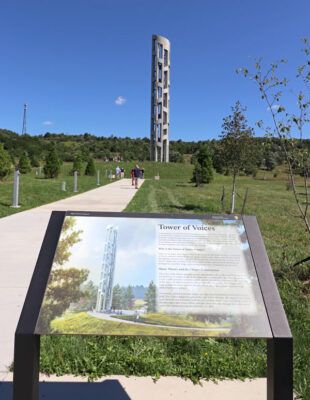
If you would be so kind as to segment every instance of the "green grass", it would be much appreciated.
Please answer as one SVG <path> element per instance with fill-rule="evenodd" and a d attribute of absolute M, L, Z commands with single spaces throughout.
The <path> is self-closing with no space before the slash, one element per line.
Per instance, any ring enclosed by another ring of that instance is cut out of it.
<path fill-rule="evenodd" d="M 87 375 L 92 378 L 106 374 L 118 373 L 126 375 L 175 375 L 189 378 L 195 381 L 199 379 L 246 378 L 266 376 L 266 346 L 263 340 L 232 340 L 226 339 L 216 340 L 208 339 L 167 338 L 71 337 L 67 337 L 49 337 L 43 338 L 41 361 L 42 371 L 50 373 L 55 372 L 60 374 L 69 373 Z M 288 267 L 294 262 L 310 254 L 310 243 L 308 235 L 298 219 L 291 216 L 297 212 L 291 191 L 286 190 L 286 175 L 280 172 L 275 179 L 272 174 L 260 172 L 257 178 L 239 177 L 237 185 L 238 196 L 236 212 L 240 212 L 245 191 L 249 187 L 246 214 L 256 215 L 263 235 L 269 257 L 276 275 L 280 292 L 294 337 L 294 390 L 304 399 L 310 399 L 310 300 L 309 289 L 298 279 L 303 275 L 309 276 L 309 270 L 306 266 L 296 269 Z M 197 188 L 189 182 L 192 166 L 150 165 L 148 171 L 152 177 L 157 168 L 162 168 L 159 181 L 147 180 L 126 209 L 129 212 L 200 213 L 222 213 L 220 200 L 224 186 L 226 190 L 226 203 L 224 211 L 229 210 L 229 193 L 231 182 L 231 177 L 216 175 L 212 184 Z M 173 174 L 169 168 L 174 168 Z"/>
<path fill-rule="evenodd" d="M 236 213 L 241 212 L 242 204 L 246 189 L 249 188 L 245 213 L 249 215 L 256 215 L 260 227 L 263 234 L 269 257 L 274 268 L 281 268 L 282 265 L 291 263 L 295 260 L 305 257 L 310 253 L 310 242 L 302 226 L 297 218 L 290 217 L 290 214 L 297 214 L 291 191 L 286 191 L 286 181 L 281 178 L 275 178 L 269 173 L 266 180 L 243 177 L 239 177 L 237 192 L 242 197 L 236 199 Z M 223 186 L 225 187 L 226 199 L 225 211 L 229 211 L 229 199 L 231 178 L 217 174 L 212 184 L 197 188 L 186 180 L 176 180 L 146 181 L 137 194 L 124 211 L 131 212 L 137 211 L 154 213 L 158 212 L 169 213 L 221 213 L 222 209 L 220 201 L 222 194 Z M 297 245 L 292 245 L 292 241 L 296 241 Z"/>
<path fill-rule="evenodd" d="M 42 371 L 48 374 L 70 374 L 87 376 L 91 379 L 95 379 L 104 375 L 117 374 L 126 375 L 145 376 L 149 375 L 157 378 L 161 376 L 178 376 L 191 379 L 196 383 L 202 378 L 211 379 L 237 378 L 241 379 L 263 376 L 265 372 L 266 357 L 263 342 L 256 340 L 249 342 L 245 348 L 243 341 L 230 343 L 226 340 L 174 338 L 134 337 L 117 337 L 109 336 L 105 337 L 53 336 L 46 336 L 41 338 L 41 346 L 42 350 L 40 367 Z"/>
<path fill-rule="evenodd" d="M 85 312 L 81 312 L 79 313 L 67 313 L 62 318 L 58 318 L 52 321 L 51 326 L 54 331 L 60 334 L 72 334 L 77 331 L 81 334 L 90 335 L 102 331 L 103 336 L 108 334 L 113 335 L 137 335 L 141 336 L 146 335 L 158 335 L 167 336 L 175 334 L 175 328 L 164 328 L 153 326 L 136 325 L 127 323 L 121 322 L 121 318 L 114 321 L 103 320 L 89 315 Z M 210 332 L 199 330 L 182 330 L 181 328 L 178 332 L 178 336 L 206 336 L 221 335 L 222 331 L 214 331 Z M 144 322 L 142 318 L 140 322 Z"/>

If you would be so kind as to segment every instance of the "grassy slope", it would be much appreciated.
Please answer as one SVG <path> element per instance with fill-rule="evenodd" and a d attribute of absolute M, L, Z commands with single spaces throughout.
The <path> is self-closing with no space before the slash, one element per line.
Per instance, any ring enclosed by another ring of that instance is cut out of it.
<path fill-rule="evenodd" d="M 71 334 L 78 330 L 82 334 L 89 334 L 101 331 L 106 335 L 107 331 L 111 335 L 124 335 L 123 330 L 124 329 L 127 335 L 161 335 L 166 336 L 173 335 L 175 329 L 150 326 L 135 325 L 121 322 L 121 318 L 115 318 L 115 322 L 111 321 L 103 320 L 91 316 L 84 312 L 79 313 L 69 313 L 62 318 L 55 319 L 51 324 L 53 329 L 60 333 Z M 222 332 L 216 331 L 210 333 L 197 330 L 178 330 L 178 336 L 204 336 L 220 334 Z M 141 322 L 145 322 L 144 321 L 141 317 Z"/>
<path fill-rule="evenodd" d="M 42 354 L 42 370 L 49 372 L 84 374 L 94 377 L 110 373 L 145 375 L 178 375 L 196 380 L 202 377 L 209 378 L 236 378 L 266 376 L 266 347 L 264 341 L 228 340 L 165 338 L 125 338 L 103 337 L 99 338 L 59 337 L 49 337 L 43 339 Z M 250 188 L 246 212 L 257 216 L 271 262 L 275 271 L 285 271 L 284 277 L 278 279 L 281 294 L 295 339 L 295 389 L 306 399 L 310 398 L 309 388 L 310 352 L 310 317 L 309 302 L 302 293 L 294 272 L 288 272 L 286 266 L 295 260 L 310 254 L 309 240 L 298 220 L 293 218 L 288 214 L 296 212 L 291 192 L 286 190 L 285 176 L 281 174 L 276 178 L 267 173 L 265 181 L 261 172 L 257 179 L 241 177 L 238 183 L 238 193 L 243 197 L 246 187 Z M 220 199 L 224 185 L 226 189 L 228 206 L 228 193 L 231 178 L 217 175 L 214 182 L 201 188 L 195 188 L 189 182 L 191 166 L 178 166 L 173 179 L 163 179 L 159 181 L 146 181 L 126 210 L 140 212 L 195 213 L 221 213 Z M 165 166 L 167 178 L 171 177 L 170 166 Z M 237 198 L 237 213 L 241 207 L 241 199 Z M 150 176 L 155 171 L 150 169 Z"/>

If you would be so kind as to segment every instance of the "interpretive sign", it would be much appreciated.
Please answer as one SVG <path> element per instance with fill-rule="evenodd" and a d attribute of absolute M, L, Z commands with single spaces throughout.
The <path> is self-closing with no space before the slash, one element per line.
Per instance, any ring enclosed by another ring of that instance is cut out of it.
<path fill-rule="evenodd" d="M 113 217 L 67 213 L 64 220 L 40 314 L 36 328 L 37 334 L 48 334 L 147 335 L 272 337 L 271 332 L 243 222 L 239 217 L 217 217 L 188 219 Z"/>
<path fill-rule="evenodd" d="M 255 217 L 232 215 L 177 215 L 83 212 L 53 212 L 46 233 L 17 328 L 15 338 L 14 373 L 14 400 L 38 399 L 40 335 L 66 334 L 89 335 L 136 335 L 243 338 L 266 338 L 268 354 L 267 383 L 267 400 L 292 400 L 292 355 L 292 337 L 258 226 Z"/>

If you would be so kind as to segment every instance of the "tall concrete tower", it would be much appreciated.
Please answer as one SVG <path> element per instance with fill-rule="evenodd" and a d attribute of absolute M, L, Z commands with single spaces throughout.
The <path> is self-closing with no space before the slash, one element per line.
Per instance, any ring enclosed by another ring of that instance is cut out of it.
<path fill-rule="evenodd" d="M 96 308 L 96 312 L 103 312 L 111 309 L 112 304 L 113 288 L 114 276 L 115 264 L 116 252 L 117 232 L 117 228 L 111 225 L 108 225 L 106 231 L 106 239 L 104 249 L 103 261 L 97 295 Z"/>
<path fill-rule="evenodd" d="M 170 102 L 170 43 L 168 39 L 158 35 L 152 35 L 152 65 L 151 88 L 151 124 L 150 147 L 150 157 L 151 161 L 165 162 L 169 162 L 169 124 Z"/>

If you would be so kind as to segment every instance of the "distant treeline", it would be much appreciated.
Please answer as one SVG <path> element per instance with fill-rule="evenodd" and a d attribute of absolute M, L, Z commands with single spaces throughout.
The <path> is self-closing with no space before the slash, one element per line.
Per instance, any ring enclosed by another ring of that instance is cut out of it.
<path fill-rule="evenodd" d="M 106 161 L 117 160 L 131 161 L 136 160 L 142 161 L 149 160 L 150 151 L 149 153 L 150 140 L 146 137 L 142 138 L 131 138 L 127 137 L 123 138 L 112 136 L 107 137 L 97 136 L 87 133 L 79 135 L 70 135 L 62 133 L 57 134 L 48 132 L 43 135 L 34 136 L 27 134 L 21 135 L 6 129 L 0 129 L 0 143 L 4 143 L 4 149 L 8 151 L 11 157 L 13 162 L 21 157 L 23 153 L 27 153 L 33 166 L 44 160 L 47 153 L 53 148 L 55 148 L 59 157 L 64 161 L 71 162 L 79 155 L 87 161 L 90 157 Z M 221 156 L 218 150 L 219 144 L 217 139 L 202 141 L 185 141 L 179 140 L 170 142 L 170 162 L 184 162 L 184 160 L 190 160 L 192 155 L 198 152 L 202 145 L 207 144 L 212 152 L 214 165 L 216 168 L 217 158 Z M 257 160 L 256 164 L 259 166 L 265 162 L 269 157 L 270 164 L 281 164 L 284 160 L 279 139 L 269 139 L 258 137 L 253 139 L 254 143 L 257 148 L 256 154 Z M 302 145 L 310 149 L 310 140 L 303 140 Z"/>

